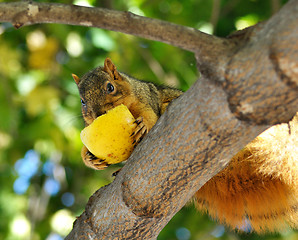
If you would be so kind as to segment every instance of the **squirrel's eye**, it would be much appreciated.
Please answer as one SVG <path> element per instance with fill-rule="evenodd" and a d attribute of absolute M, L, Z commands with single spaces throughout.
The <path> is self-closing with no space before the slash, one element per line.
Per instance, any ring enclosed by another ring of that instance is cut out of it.
<path fill-rule="evenodd" d="M 84 100 L 82 99 L 81 98 L 81 103 L 84 107 L 86 105 Z"/>
<path fill-rule="evenodd" d="M 115 89 L 116 88 L 112 85 L 114 84 L 108 83 L 107 82 L 106 89 L 108 93 L 112 93 Z"/>

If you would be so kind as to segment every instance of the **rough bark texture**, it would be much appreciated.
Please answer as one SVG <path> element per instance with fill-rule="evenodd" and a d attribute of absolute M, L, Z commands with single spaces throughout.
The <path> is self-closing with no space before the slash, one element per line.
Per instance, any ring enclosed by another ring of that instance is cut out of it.
<path fill-rule="evenodd" d="M 174 215 L 194 194 L 204 183 L 221 170 L 240 149 L 268 127 L 274 124 L 289 121 L 298 109 L 298 30 L 298 2 L 293 0 L 268 21 L 239 32 L 225 39 L 207 35 L 193 29 L 157 20 L 140 17 L 130 13 L 91 8 L 78 7 L 58 4 L 34 3 L 0 3 L 0 21 L 10 21 L 17 27 L 30 24 L 51 22 L 99 27 L 123 32 L 171 44 L 195 53 L 202 76 L 183 96 L 171 103 L 169 108 L 133 153 L 131 157 L 112 183 L 100 189 L 90 198 L 85 211 L 76 221 L 73 230 L 66 239 L 155 239 L 163 228 Z"/>

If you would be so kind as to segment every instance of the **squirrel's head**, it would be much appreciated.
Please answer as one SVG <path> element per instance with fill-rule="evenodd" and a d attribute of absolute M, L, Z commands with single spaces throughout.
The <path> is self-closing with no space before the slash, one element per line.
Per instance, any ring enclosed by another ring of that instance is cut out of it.
<path fill-rule="evenodd" d="M 117 71 L 116 67 L 110 59 L 106 58 L 104 63 L 104 67 L 98 67 L 87 73 L 81 78 L 72 73 L 72 75 L 78 87 L 81 99 L 82 107 L 82 111 L 83 117 L 85 121 L 86 126 L 90 124 L 99 116 L 106 113 L 109 110 L 123 103 L 125 96 L 129 96 L 130 92 L 129 93 L 130 89 L 129 85 L 122 75 Z"/>

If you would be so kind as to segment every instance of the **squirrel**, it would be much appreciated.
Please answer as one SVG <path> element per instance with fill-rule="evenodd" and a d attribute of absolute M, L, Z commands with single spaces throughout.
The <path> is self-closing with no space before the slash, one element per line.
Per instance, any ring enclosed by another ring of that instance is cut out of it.
<path fill-rule="evenodd" d="M 84 75 L 81 79 L 73 73 L 72 75 L 78 87 L 81 99 L 82 107 L 82 114 L 85 122 L 85 126 L 89 125 L 99 116 L 106 113 L 109 110 L 117 106 L 122 104 L 126 106 L 136 120 L 137 127 L 132 135 L 134 145 L 137 145 L 148 131 L 152 128 L 158 119 L 165 111 L 169 103 L 174 99 L 180 96 L 183 92 L 174 88 L 156 85 L 152 83 L 138 80 L 121 72 L 117 71 L 116 67 L 110 59 L 106 58 L 103 67 L 98 67 Z M 109 166 L 103 159 L 99 159 L 92 154 L 84 145 L 81 152 L 82 159 L 87 166 L 99 170 L 101 170 Z"/>
<path fill-rule="evenodd" d="M 249 144 L 232 159 L 226 168 L 209 180 L 194 196 L 195 204 L 198 209 L 208 213 L 213 218 L 229 226 L 233 229 L 262 233 L 268 231 L 278 231 L 283 229 L 288 225 L 294 228 L 298 228 L 298 137 L 298 113 L 295 118 L 288 124 L 283 124 L 275 126 L 266 131 Z M 82 105 L 82 113 L 86 126 L 92 123 L 94 119 L 121 104 L 126 105 L 136 120 L 137 126 L 135 131 L 131 136 L 134 140 L 134 145 L 138 144 L 165 111 L 169 103 L 180 96 L 183 92 L 174 88 L 156 85 L 152 83 L 138 80 L 118 71 L 116 67 L 109 58 L 105 58 L 104 67 L 98 67 L 84 75 L 81 79 L 74 74 L 72 75 L 78 87 Z M 81 152 L 84 163 L 89 167 L 100 170 L 108 166 L 102 159 L 97 159 L 84 145 Z"/>

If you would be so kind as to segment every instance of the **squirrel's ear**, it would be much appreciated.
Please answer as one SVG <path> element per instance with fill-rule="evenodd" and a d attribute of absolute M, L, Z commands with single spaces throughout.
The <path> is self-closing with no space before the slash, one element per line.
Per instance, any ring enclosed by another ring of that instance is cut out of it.
<path fill-rule="evenodd" d="M 72 75 L 72 76 L 76 83 L 78 85 L 80 81 L 80 79 L 77 75 L 73 74 Z"/>
<path fill-rule="evenodd" d="M 113 80 L 121 80 L 122 78 L 117 70 L 116 66 L 113 63 L 110 58 L 106 58 L 104 64 L 104 71 L 108 73 Z"/>

